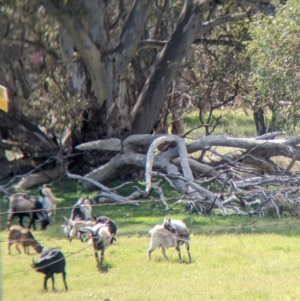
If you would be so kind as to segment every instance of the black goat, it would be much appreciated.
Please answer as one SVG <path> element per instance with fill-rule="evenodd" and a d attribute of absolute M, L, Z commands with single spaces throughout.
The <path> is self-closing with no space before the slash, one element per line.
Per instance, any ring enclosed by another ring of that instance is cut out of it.
<path fill-rule="evenodd" d="M 58 274 L 62 272 L 64 285 L 66 290 L 68 290 L 68 289 L 66 281 L 66 274 L 65 269 L 66 263 L 65 258 L 62 252 L 56 248 L 49 248 L 43 252 L 42 253 L 40 257 L 40 260 L 36 262 L 35 263 L 33 259 L 32 269 L 33 268 L 38 272 L 45 274 L 44 283 L 44 289 L 47 290 L 47 281 L 50 277 L 52 280 L 52 286 L 53 290 L 55 290 L 54 279 L 54 273 Z"/>
<path fill-rule="evenodd" d="M 29 196 L 25 193 L 15 193 L 9 197 L 9 202 L 8 219 L 6 225 L 7 229 L 9 230 L 12 221 L 14 217 L 19 217 L 19 225 L 24 227 L 23 222 L 23 218 L 26 216 L 30 218 L 30 223 L 29 221 L 28 229 L 30 229 L 32 225 L 36 231 L 35 220 L 39 220 L 41 224 L 41 230 L 45 230 L 50 223 L 47 211 L 43 208 L 43 204 L 37 200 Z"/>
<path fill-rule="evenodd" d="M 94 221 L 95 219 L 96 224 L 106 224 L 106 225 L 108 228 L 108 230 L 112 237 L 110 243 L 113 244 L 113 240 L 114 241 L 116 240 L 115 236 L 117 232 L 117 227 L 115 223 L 108 217 L 104 216 L 100 216 L 98 217 L 94 216 Z"/>
<path fill-rule="evenodd" d="M 74 220 L 73 221 L 78 219 L 85 220 L 91 220 L 92 207 L 89 200 L 86 198 L 80 198 L 73 207 L 70 218 L 70 220 Z"/>

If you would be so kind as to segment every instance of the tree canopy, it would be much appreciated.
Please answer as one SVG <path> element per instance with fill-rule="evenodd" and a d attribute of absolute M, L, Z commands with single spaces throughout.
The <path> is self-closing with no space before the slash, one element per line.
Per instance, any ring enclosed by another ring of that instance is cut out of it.
<path fill-rule="evenodd" d="M 271 128 L 281 130 L 290 130 L 299 125 L 300 120 L 299 109 L 299 75 L 300 59 L 299 44 L 300 22 L 299 18 L 300 8 L 300 1 L 290 0 L 287 4 L 279 8 L 276 16 L 266 17 L 257 16 L 251 26 L 251 38 L 248 48 L 248 53 L 251 64 L 251 80 L 254 90 L 258 94 L 262 101 L 261 105 L 270 108 L 273 114 Z"/>

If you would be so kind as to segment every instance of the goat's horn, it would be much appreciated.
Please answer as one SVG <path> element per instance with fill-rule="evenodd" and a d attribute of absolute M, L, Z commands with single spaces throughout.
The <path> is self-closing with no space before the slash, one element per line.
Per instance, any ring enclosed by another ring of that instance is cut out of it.
<path fill-rule="evenodd" d="M 89 233 L 93 234 L 93 229 L 90 227 L 84 227 L 80 229 L 81 231 L 86 232 L 91 232 Z"/>
<path fill-rule="evenodd" d="M 65 223 L 68 224 L 69 219 L 64 216 L 63 216 Z"/>
<path fill-rule="evenodd" d="M 164 222 L 167 222 L 168 221 L 167 216 L 168 218 L 168 214 L 166 217 L 165 215 Z"/>
<path fill-rule="evenodd" d="M 47 219 L 48 217 L 48 213 L 45 211 L 41 211 L 43 218 L 43 219 Z"/>
<path fill-rule="evenodd" d="M 74 224 L 72 220 L 70 219 L 68 219 L 67 222 L 67 224 L 73 227 L 74 227 Z"/>

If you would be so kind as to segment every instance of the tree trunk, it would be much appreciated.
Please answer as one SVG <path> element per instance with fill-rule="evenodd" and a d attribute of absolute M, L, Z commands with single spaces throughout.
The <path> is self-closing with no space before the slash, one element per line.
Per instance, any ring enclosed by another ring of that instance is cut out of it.
<path fill-rule="evenodd" d="M 256 128 L 256 134 L 257 136 L 261 136 L 267 133 L 266 128 L 264 114 L 264 112 L 263 108 L 259 107 L 255 107 L 257 108 L 254 108 L 254 113 L 253 111 L 254 116 L 254 120 Z"/>

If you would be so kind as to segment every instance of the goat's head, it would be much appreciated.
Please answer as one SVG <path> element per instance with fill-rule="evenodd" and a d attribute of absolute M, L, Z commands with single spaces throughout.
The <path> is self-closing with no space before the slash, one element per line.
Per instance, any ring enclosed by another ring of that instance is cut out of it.
<path fill-rule="evenodd" d="M 41 230 L 45 230 L 46 229 L 49 224 L 50 226 L 50 222 L 47 212 L 46 213 L 43 209 L 42 211 L 37 211 L 37 213 L 36 213 L 39 220 L 41 224 Z"/>
<path fill-rule="evenodd" d="M 172 224 L 170 219 L 167 219 L 167 215 L 164 219 L 163 225 L 165 229 L 173 233 L 176 233 L 176 229 Z"/>
<path fill-rule="evenodd" d="M 42 244 L 37 243 L 35 247 L 34 246 L 34 250 L 38 253 L 42 253 L 43 249 L 44 248 Z"/>
<path fill-rule="evenodd" d="M 64 220 L 64 224 L 60 226 L 63 228 L 63 231 L 67 238 L 70 238 L 70 232 L 72 231 L 73 227 L 73 222 L 65 217 L 66 216 L 63 216 Z"/>
<path fill-rule="evenodd" d="M 50 187 L 45 184 L 43 186 L 39 188 L 39 193 L 42 198 L 50 198 L 52 201 L 54 198 L 54 196 L 52 191 Z"/>
<path fill-rule="evenodd" d="M 39 194 L 43 199 L 45 196 L 43 190 L 43 189 L 41 186 L 39 189 Z"/>
<path fill-rule="evenodd" d="M 100 228 L 105 227 L 106 227 L 106 224 L 97 224 L 93 227 L 84 227 L 80 229 L 81 234 L 82 233 L 87 232 L 85 233 L 89 233 L 90 237 L 93 239 L 97 240 L 100 236 L 99 232 Z"/>

